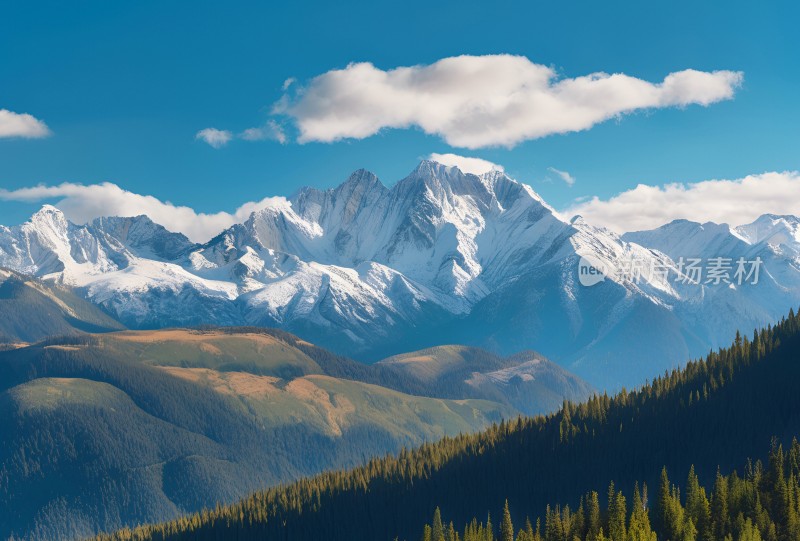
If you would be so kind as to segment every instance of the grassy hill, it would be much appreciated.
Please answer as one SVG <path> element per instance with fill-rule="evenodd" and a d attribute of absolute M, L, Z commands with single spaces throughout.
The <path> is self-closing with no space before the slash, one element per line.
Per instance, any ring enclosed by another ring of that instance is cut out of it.
<path fill-rule="evenodd" d="M 425 394 L 443 398 L 466 397 L 478 397 L 506 404 L 526 415 L 533 415 L 553 412 L 560 407 L 564 400 L 577 401 L 585 400 L 593 394 L 593 388 L 584 381 L 534 352 L 528 351 L 505 357 L 497 355 L 479 348 L 455 345 L 446 345 L 394 356 L 377 363 L 376 367 L 393 375 L 385 379 L 410 382 L 410 386 L 425 389 Z"/>
<path fill-rule="evenodd" d="M 417 538 L 436 507 L 457 524 L 464 524 L 489 510 L 497 517 L 506 498 L 524 512 L 540 511 L 549 503 L 558 502 L 576 507 L 586 490 L 604 492 L 610 480 L 630 495 L 637 481 L 656 487 L 662 466 L 673 472 L 687 472 L 694 464 L 702 482 L 709 485 L 718 466 L 723 472 L 742 467 L 748 457 L 760 457 L 772 438 L 787 442 L 800 432 L 800 318 L 792 313 L 778 325 L 755 333 L 752 340 L 738 336 L 730 348 L 710 353 L 705 360 L 690 363 L 682 370 L 668 373 L 634 392 L 623 391 L 613 397 L 600 395 L 580 404 L 567 403 L 560 412 L 547 416 L 504 422 L 478 434 L 447 438 L 412 451 L 371 461 L 368 465 L 348 471 L 333 471 L 286 486 L 258 492 L 236 504 L 163 524 L 122 531 L 100 539 L 127 540 L 248 540 L 252 539 L 374 541 Z"/>
<path fill-rule="evenodd" d="M 256 489 L 311 475 L 326 469 L 352 467 L 378 455 L 450 436 L 473 432 L 518 412 L 506 404 L 480 399 L 448 399 L 408 394 L 374 383 L 389 375 L 327 352 L 280 331 L 175 330 L 123 332 L 49 339 L 31 346 L 0 351 L 0 538 L 15 536 L 39 540 L 79 537 L 146 521 L 165 520 L 218 503 L 230 503 Z M 344 376 L 351 373 L 363 381 Z"/>

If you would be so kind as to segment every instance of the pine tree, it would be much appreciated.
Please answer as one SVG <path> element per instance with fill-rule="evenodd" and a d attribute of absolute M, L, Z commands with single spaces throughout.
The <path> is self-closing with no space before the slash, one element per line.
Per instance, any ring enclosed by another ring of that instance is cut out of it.
<path fill-rule="evenodd" d="M 627 536 L 628 541 L 655 541 L 657 535 L 652 531 L 644 499 L 641 494 L 637 483 L 634 489 L 633 501 Z M 646 486 L 644 490 L 646 495 Z"/>
<path fill-rule="evenodd" d="M 578 509 L 573 516 L 569 525 L 568 532 L 569 532 L 568 539 L 570 541 L 577 538 L 580 541 L 584 540 L 586 537 L 586 522 L 585 513 L 584 498 L 582 497 L 580 501 Z"/>
<path fill-rule="evenodd" d="M 440 510 L 438 506 L 434 513 L 433 522 L 431 528 L 431 537 L 432 541 L 445 541 L 445 533 Z"/>
<path fill-rule="evenodd" d="M 458 539 L 458 535 L 455 529 L 454 523 L 451 521 L 449 524 L 446 539 L 446 541 L 457 541 Z"/>
<path fill-rule="evenodd" d="M 666 529 L 668 524 L 668 515 L 672 503 L 671 494 L 671 488 L 666 467 L 663 467 L 661 474 L 659 487 L 658 506 L 656 525 L 658 530 L 666 533 Z"/>
<path fill-rule="evenodd" d="M 609 537 L 615 541 L 624 541 L 626 538 L 626 517 L 627 513 L 626 506 L 626 500 L 622 492 L 620 492 L 614 495 L 614 501 L 613 510 L 609 508 Z"/>
<path fill-rule="evenodd" d="M 596 541 L 602 528 L 602 527 L 598 492 L 592 491 L 587 497 L 587 530 L 586 541 Z"/>
<path fill-rule="evenodd" d="M 738 541 L 762 541 L 762 537 L 757 527 L 753 524 L 752 520 L 748 518 L 741 529 L 738 537 Z"/>
<path fill-rule="evenodd" d="M 609 537 L 613 538 L 613 534 L 611 533 L 609 525 L 613 516 L 616 516 L 616 493 L 614 484 L 613 479 L 609 485 L 607 492 L 607 504 L 605 520 L 605 528 L 609 533 Z"/>
<path fill-rule="evenodd" d="M 526 518 L 526 522 L 524 531 L 525 531 L 529 540 L 530 541 L 534 541 L 538 535 L 538 524 L 537 526 L 537 530 L 535 535 L 534 532 L 532 524 L 529 518 Z"/>
<path fill-rule="evenodd" d="M 728 509 L 728 491 L 727 482 L 718 469 L 714 486 L 711 505 L 711 512 L 712 526 L 714 539 L 724 539 L 730 530 L 730 519 Z"/>
<path fill-rule="evenodd" d="M 684 521 L 681 527 L 681 532 L 679 537 L 680 541 L 696 541 L 697 535 L 697 530 L 695 525 L 691 518 L 688 514 L 684 514 Z"/>
<path fill-rule="evenodd" d="M 688 476 L 686 488 L 686 512 L 696 526 L 698 539 L 702 541 L 712 541 L 711 517 L 710 504 L 706 496 L 705 490 L 701 487 L 693 465 L 692 465 Z"/>
<path fill-rule="evenodd" d="M 555 510 L 551 509 L 549 505 L 548 505 L 545 511 L 544 541 L 561 541 L 558 532 L 560 525 L 560 518 Z"/>
<path fill-rule="evenodd" d="M 514 528 L 513 526 L 509 508 L 508 500 L 506 499 L 503 510 L 503 514 L 500 529 L 500 541 L 514 541 Z"/>

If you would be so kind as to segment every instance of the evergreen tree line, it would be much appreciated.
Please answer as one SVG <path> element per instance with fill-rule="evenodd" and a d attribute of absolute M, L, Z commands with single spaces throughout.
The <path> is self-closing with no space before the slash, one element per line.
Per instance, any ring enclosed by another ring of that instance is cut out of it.
<path fill-rule="evenodd" d="M 493 526 L 490 512 L 483 523 L 474 518 L 458 531 L 452 521 L 446 527 L 439 507 L 435 510 L 430 524 L 424 524 L 421 541 L 727 541 L 797 541 L 800 537 L 800 443 L 794 439 L 787 453 L 780 444 L 773 444 L 767 467 L 760 461 L 748 461 L 742 477 L 736 471 L 724 477 L 718 469 L 711 489 L 702 486 L 693 465 L 690 469 L 683 493 L 678 486 L 671 483 L 666 468 L 662 469 L 657 496 L 651 506 L 646 485 L 635 484 L 630 503 L 622 491 L 617 491 L 613 482 L 608 487 L 605 509 L 601 509 L 598 492 L 590 491 L 581 498 L 576 510 L 572 511 L 569 506 L 547 506 L 543 518 L 537 518 L 535 525 L 527 517 L 523 526 L 515 530 L 508 503 L 506 499 L 498 530 Z"/>
<path fill-rule="evenodd" d="M 233 505 L 219 506 L 166 523 L 142 526 L 99 536 L 97 540 L 286 540 L 373 541 L 418 538 L 420 525 L 438 504 L 444 506 L 454 524 L 467 524 L 478 509 L 490 509 L 505 498 L 524 509 L 542 509 L 551 501 L 563 502 L 577 510 L 586 490 L 597 490 L 616 479 L 615 494 L 629 494 L 635 504 L 637 480 L 650 486 L 659 486 L 658 471 L 663 465 L 670 471 L 687 471 L 693 463 L 708 476 L 697 481 L 702 484 L 714 483 L 714 468 L 730 471 L 742 464 L 746 456 L 757 456 L 774 435 L 784 443 L 800 431 L 800 362 L 800 318 L 792 311 L 779 324 L 757 331 L 751 337 L 738 334 L 730 347 L 710 352 L 706 358 L 672 371 L 631 392 L 624 389 L 615 396 L 597 395 L 582 404 L 565 403 L 560 411 L 550 415 L 504 421 L 480 433 L 449 438 L 371 461 L 350 471 L 334 471 L 255 493 Z M 603 525 L 604 536 L 619 540 L 622 521 L 626 534 L 631 528 L 627 505 L 625 520 Z M 776 527 L 776 536 L 783 534 L 768 491 L 758 494 Z M 656 520 L 655 530 L 673 541 L 683 539 Z M 742 512 L 759 527 L 762 537 L 769 534 L 755 514 Z M 567 506 L 557 509 L 562 531 Z M 719 540 L 741 532 L 730 526 Z M 636 526 L 633 530 L 646 537 L 648 529 Z M 547 516 L 539 535 L 547 536 Z M 584 520 L 590 504 L 584 495 Z M 555 525 L 553 509 L 548 523 Z M 706 535 L 698 520 L 699 535 Z M 644 505 L 643 487 L 639 495 Z"/>

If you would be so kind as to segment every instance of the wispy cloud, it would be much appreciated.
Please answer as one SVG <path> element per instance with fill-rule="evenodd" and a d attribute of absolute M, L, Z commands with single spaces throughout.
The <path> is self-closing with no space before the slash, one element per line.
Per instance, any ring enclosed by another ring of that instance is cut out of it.
<path fill-rule="evenodd" d="M 548 170 L 549 171 L 558 177 L 563 181 L 570 187 L 574 185 L 576 180 L 571 174 L 565 171 L 560 170 L 553 167 L 549 167 Z"/>
<path fill-rule="evenodd" d="M 195 134 L 195 139 L 201 140 L 216 149 L 221 148 L 228 144 L 233 137 L 232 132 L 225 130 L 221 130 L 214 128 L 205 128 Z"/>
<path fill-rule="evenodd" d="M 102 216 L 131 216 L 146 215 L 171 231 L 184 233 L 187 237 L 196 242 L 205 242 L 233 224 L 242 222 L 248 218 L 252 212 L 269 207 L 290 205 L 283 197 L 266 198 L 259 201 L 244 203 L 233 212 L 201 213 L 189 207 L 176 205 L 152 196 L 139 194 L 125 190 L 112 183 L 85 185 L 73 183 L 64 183 L 56 186 L 46 186 L 42 185 L 14 190 L 0 189 L 0 200 L 13 201 L 39 202 L 58 199 L 56 206 L 61 209 L 70 220 L 76 223 L 85 223 Z"/>
<path fill-rule="evenodd" d="M 471 149 L 494 146 L 510 147 L 524 141 L 554 134 L 585 130 L 605 120 L 639 110 L 693 105 L 707 105 L 732 98 L 743 77 L 742 72 L 685 70 L 669 74 L 661 82 L 650 82 L 624 74 L 595 73 L 575 78 L 560 78 L 554 68 L 534 63 L 522 56 L 488 55 L 445 58 L 430 65 L 421 65 L 383 70 L 367 62 L 349 64 L 346 68 L 326 72 L 314 78 L 304 87 L 292 86 L 296 91 L 284 94 L 273 107 L 273 114 L 285 115 L 292 119 L 299 130 L 299 141 L 331 142 L 347 138 L 360 139 L 371 136 L 386 128 L 418 128 L 426 133 L 440 136 L 451 145 Z"/>
<path fill-rule="evenodd" d="M 569 216 L 580 214 L 590 223 L 607 227 L 618 232 L 652 229 L 676 219 L 686 219 L 699 222 L 709 221 L 734 225 L 749 223 L 765 213 L 797 215 L 800 210 L 800 173 L 796 172 L 772 172 L 748 176 L 738 180 L 710 180 L 687 184 L 673 183 L 662 186 L 641 185 L 606 200 L 597 197 L 578 203 L 567 209 L 562 213 Z"/>
<path fill-rule="evenodd" d="M 271 140 L 276 141 L 282 144 L 286 143 L 287 137 L 283 129 L 279 123 L 274 120 L 269 120 L 263 126 L 257 127 L 252 127 L 235 134 L 229 130 L 222 130 L 215 128 L 207 128 L 200 131 L 195 135 L 195 139 L 202 140 L 214 148 L 219 149 L 227 145 L 234 139 L 239 139 L 247 141 L 258 141 Z"/>
<path fill-rule="evenodd" d="M 275 120 L 269 120 L 264 126 L 251 128 L 245 130 L 238 135 L 238 137 L 244 140 L 251 141 L 274 140 L 282 144 L 286 144 L 287 138 L 281 126 Z"/>
<path fill-rule="evenodd" d="M 52 134 L 47 125 L 42 121 L 29 114 L 21 113 L 16 113 L 6 109 L 0 109 L 0 138 L 43 138 Z"/>
<path fill-rule="evenodd" d="M 429 154 L 429 159 L 447 166 L 455 166 L 464 173 L 469 173 L 477 175 L 485 173 L 494 170 L 501 171 L 505 170 L 502 166 L 480 158 L 470 157 L 466 157 L 450 153 L 443 154 L 435 153 Z"/>

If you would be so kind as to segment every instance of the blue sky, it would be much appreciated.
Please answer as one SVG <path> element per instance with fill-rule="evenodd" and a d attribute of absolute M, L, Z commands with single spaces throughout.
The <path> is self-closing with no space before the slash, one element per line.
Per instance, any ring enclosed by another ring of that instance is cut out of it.
<path fill-rule="evenodd" d="M 0 109 L 29 114 L 46 123 L 52 133 L 46 138 L 0 138 L 0 188 L 11 191 L 40 184 L 112 182 L 125 189 L 207 212 L 233 211 L 242 203 L 273 195 L 288 195 L 301 185 L 334 186 L 359 167 L 371 169 L 388 185 L 407 175 L 419 159 L 435 152 L 479 157 L 503 165 L 510 175 L 531 185 L 558 209 L 570 207 L 577 198 L 597 196 L 604 200 L 640 184 L 657 185 L 797 170 L 800 116 L 800 50 L 795 29 L 800 10 L 790 3 L 616 2 L 458 2 L 433 5 L 421 2 L 278 3 L 256 2 L 6 2 L 0 22 Z M 370 62 L 382 70 L 433 63 L 457 55 L 519 54 L 533 63 L 555 68 L 560 78 L 574 78 L 597 72 L 620 73 L 659 84 L 668 74 L 686 69 L 742 71 L 745 77 L 733 98 L 708 105 L 649 109 L 597 124 L 587 130 L 526 140 L 513 146 L 467 149 L 449 145 L 443 137 L 416 129 L 384 129 L 375 136 L 331 142 L 297 142 L 298 128 L 290 119 L 282 118 L 288 142 L 235 140 L 217 150 L 195 138 L 197 131 L 210 127 L 239 131 L 266 123 L 288 77 L 301 87 L 314 77 L 355 62 Z M 0 223 L 10 225 L 23 221 L 41 202 L 0 201 Z M 571 188 L 548 169 L 567 171 L 577 180 Z"/>

